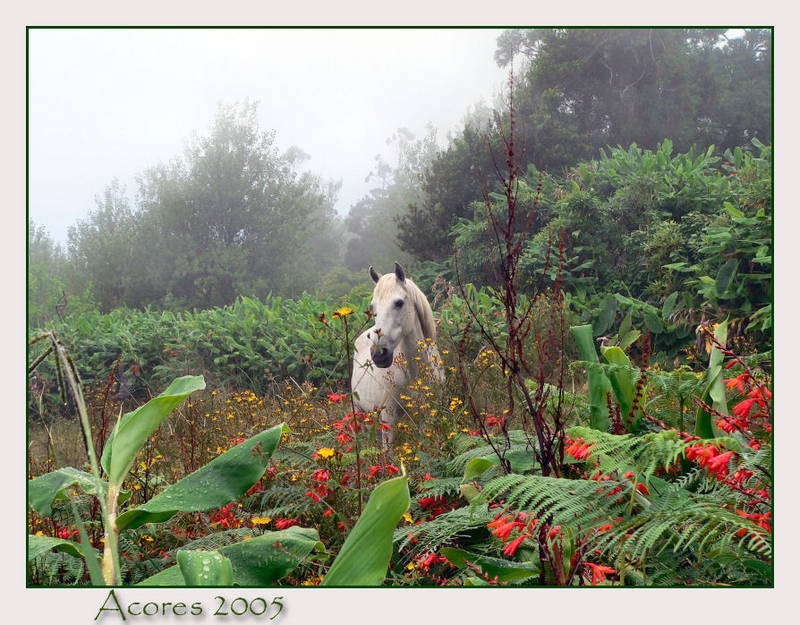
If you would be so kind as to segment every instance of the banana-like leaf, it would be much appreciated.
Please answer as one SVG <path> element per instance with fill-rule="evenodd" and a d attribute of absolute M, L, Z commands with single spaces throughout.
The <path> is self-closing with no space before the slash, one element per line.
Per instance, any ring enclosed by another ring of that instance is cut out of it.
<path fill-rule="evenodd" d="M 69 500 L 67 489 L 71 487 L 79 487 L 84 493 L 105 497 L 108 487 L 107 482 L 101 480 L 102 488 L 102 493 L 98 493 L 98 482 L 92 474 L 70 467 L 64 467 L 31 479 L 28 483 L 28 502 L 35 511 L 44 516 L 50 516 L 52 512 L 52 506 L 56 501 Z M 129 499 L 131 495 L 130 491 L 122 491 L 117 500 L 121 504 Z"/>
<path fill-rule="evenodd" d="M 239 498 L 261 478 L 284 430 L 284 425 L 280 424 L 258 434 L 230 449 L 193 473 L 167 488 L 147 503 L 123 513 L 117 519 L 118 530 L 138 527 L 146 523 L 163 522 L 178 512 L 194 512 L 215 509 Z"/>
<path fill-rule="evenodd" d="M 724 385 L 722 381 L 724 354 L 714 345 L 711 350 L 707 372 L 707 382 L 701 398 L 704 403 L 725 415 L 729 414 Z M 715 436 L 712 425 L 711 413 L 701 406 L 697 410 L 695 434 L 704 439 L 712 438 Z M 727 320 L 719 324 L 714 331 L 714 336 L 721 345 L 725 346 L 727 339 Z"/>
<path fill-rule="evenodd" d="M 727 291 L 734 277 L 739 264 L 739 259 L 730 259 L 720 268 L 716 277 L 716 287 L 717 295 L 720 296 L 724 295 Z"/>
<path fill-rule="evenodd" d="M 459 549 L 446 547 L 439 550 L 441 554 L 452 564 L 460 568 L 466 568 L 467 561 L 474 566 L 478 566 L 482 572 L 487 574 L 494 582 L 495 576 L 498 582 L 508 582 L 526 579 L 537 575 L 539 571 L 538 567 L 530 563 L 524 563 L 475 554 Z"/>
<path fill-rule="evenodd" d="M 590 405 L 590 427 L 606 432 L 609 422 L 609 415 L 606 395 L 611 389 L 611 384 L 607 376 L 600 371 L 588 370 L 587 375 L 589 387 Z M 589 362 L 600 362 L 595 348 L 591 324 L 590 325 L 574 326 L 570 328 L 578 348 L 582 360 Z"/>
<path fill-rule="evenodd" d="M 407 477 L 403 476 L 385 481 L 375 488 L 361 516 L 345 541 L 342 548 L 323 581 L 322 586 L 378 586 L 384 581 L 392 552 L 393 532 L 403 515 L 409 507 L 410 499 Z"/>
<path fill-rule="evenodd" d="M 487 458 L 472 458 L 467 464 L 464 471 L 463 481 L 471 480 L 497 464 L 497 462 Z"/>
<path fill-rule="evenodd" d="M 217 551 L 189 550 L 180 550 L 177 555 L 178 566 L 187 585 L 192 586 L 233 586 L 233 573 L 231 560 Z"/>
<path fill-rule="evenodd" d="M 185 376 L 175 379 L 165 391 L 142 406 L 124 416 L 107 441 L 101 460 L 101 464 L 109 478 L 110 483 L 119 488 L 131 467 L 138 452 L 151 435 L 174 409 L 178 407 L 192 392 L 206 388 L 203 376 Z"/>
<path fill-rule="evenodd" d="M 240 586 L 252 586 L 261 587 L 273 585 L 292 571 L 315 550 L 325 552 L 316 529 L 293 526 L 284 530 L 266 532 L 261 536 L 222 547 L 216 553 L 230 561 L 233 583 Z M 171 567 L 140 582 L 139 586 L 179 586 L 188 585 L 180 564 Z M 182 551 L 178 550 L 178 557 L 180 563 Z"/>
<path fill-rule="evenodd" d="M 27 559 L 30 561 L 39 556 L 51 550 L 62 551 L 70 555 L 80 558 L 84 556 L 76 542 L 55 537 L 32 535 L 28 535 Z"/>
<path fill-rule="evenodd" d="M 630 369 L 632 365 L 630 360 L 621 348 L 615 346 L 601 349 L 604 358 L 608 364 L 622 366 L 629 369 L 619 369 L 610 373 L 609 378 L 619 404 L 623 419 L 629 415 L 633 404 L 634 392 L 634 386 Z"/>

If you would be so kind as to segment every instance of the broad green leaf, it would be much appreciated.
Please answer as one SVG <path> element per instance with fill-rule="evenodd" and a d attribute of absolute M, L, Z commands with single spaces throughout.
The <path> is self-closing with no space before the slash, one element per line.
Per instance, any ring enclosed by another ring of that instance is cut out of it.
<path fill-rule="evenodd" d="M 629 310 L 623 319 L 619 327 L 618 336 L 622 337 L 626 336 L 631 329 L 632 325 L 632 312 L 633 311 Z"/>
<path fill-rule="evenodd" d="M 608 377 L 600 371 L 587 370 L 587 376 L 589 385 L 590 405 L 590 423 L 592 428 L 603 431 L 607 430 L 609 422 L 608 406 L 606 396 L 612 387 Z M 600 362 L 595 348 L 591 324 L 581 326 L 574 326 L 570 328 L 578 348 L 582 360 L 589 362 Z"/>
<path fill-rule="evenodd" d="M 403 476 L 382 482 L 372 493 L 365 509 L 345 541 L 342 548 L 323 581 L 322 586 L 378 586 L 384 581 L 392 552 L 393 533 L 395 528 L 410 504 L 410 497 L 407 477 Z"/>
<path fill-rule="evenodd" d="M 35 511 L 44 516 L 50 516 L 52 512 L 52 505 L 57 501 L 68 500 L 67 489 L 71 487 L 78 487 L 87 494 L 98 495 L 97 479 L 91 474 L 71 467 L 64 467 L 55 471 L 34 478 L 28 482 L 28 502 Z M 117 499 L 120 504 L 128 500 L 131 495 L 130 491 L 122 491 Z M 108 487 L 107 482 L 101 480 L 102 488 L 101 497 L 105 497 Z"/>
<path fill-rule="evenodd" d="M 138 452 L 151 435 L 174 409 L 178 407 L 192 392 L 206 388 L 203 376 L 184 376 L 175 380 L 165 391 L 139 408 L 125 415 L 110 436 L 103 451 L 101 463 L 108 476 L 110 482 L 118 487 L 122 484 L 135 459 Z"/>
<path fill-rule="evenodd" d="M 32 535 L 28 535 L 27 559 L 30 561 L 39 556 L 51 550 L 62 551 L 77 558 L 84 557 L 79 546 L 76 542 L 55 537 Z"/>
<path fill-rule="evenodd" d="M 733 217 L 740 218 L 744 217 L 744 212 L 737 208 L 733 206 L 733 204 L 729 202 L 725 202 L 724 205 L 725 210 Z"/>
<path fill-rule="evenodd" d="M 601 349 L 604 358 L 608 364 L 619 365 L 627 369 L 618 369 L 609 373 L 610 383 L 614 390 L 617 401 L 619 403 L 622 417 L 624 419 L 628 416 L 632 408 L 634 395 L 634 385 L 632 379 L 631 366 L 631 362 L 627 355 L 618 347 L 609 347 Z"/>
<path fill-rule="evenodd" d="M 735 275 L 739 263 L 738 259 L 729 259 L 720 269 L 716 278 L 716 285 L 717 295 L 722 295 L 726 293 Z"/>
<path fill-rule="evenodd" d="M 460 568 L 466 568 L 467 561 L 474 566 L 480 567 L 481 571 L 489 575 L 492 580 L 496 577 L 498 582 L 508 582 L 526 579 L 538 574 L 539 570 L 537 566 L 529 563 L 524 563 L 476 554 L 460 549 L 445 547 L 440 549 L 439 553 L 443 556 L 452 564 Z"/>
<path fill-rule="evenodd" d="M 216 551 L 230 561 L 232 571 L 233 583 L 240 586 L 252 586 L 261 587 L 273 585 L 280 581 L 310 555 L 313 550 L 325 551 L 316 529 L 294 526 L 283 530 L 266 532 L 260 536 L 222 547 Z M 187 584 L 178 564 L 142 581 L 137 585 L 146 586 L 182 586 Z M 181 549 L 176 556 L 180 559 Z"/>
<path fill-rule="evenodd" d="M 676 310 L 676 303 L 679 295 L 678 291 L 674 291 L 665 299 L 662 310 L 662 315 L 664 319 L 668 319 Z"/>
<path fill-rule="evenodd" d="M 462 483 L 459 487 L 461 495 L 470 503 L 479 495 L 480 495 L 480 491 L 473 484 L 469 483 Z"/>
<path fill-rule="evenodd" d="M 177 554 L 178 566 L 187 586 L 233 586 L 233 573 L 231 561 L 226 557 L 217 551 L 189 550 L 180 550 Z"/>
<path fill-rule="evenodd" d="M 644 320 L 647 327 L 652 333 L 657 334 L 664 332 L 664 328 L 662 322 L 657 316 L 657 315 L 651 312 L 646 312 L 644 316 Z"/>
<path fill-rule="evenodd" d="M 463 481 L 468 481 L 481 474 L 493 466 L 497 464 L 495 461 L 485 458 L 472 458 L 467 464 L 464 471 Z"/>
<path fill-rule="evenodd" d="M 630 345 L 634 343 L 641 335 L 641 331 L 633 329 L 629 331 L 623 336 L 621 335 L 619 347 L 623 350 L 627 349 Z"/>
<path fill-rule="evenodd" d="M 606 332 L 613 324 L 615 318 L 618 301 L 610 294 L 606 294 L 601 303 L 597 320 L 592 332 L 596 335 L 600 335 Z"/>
<path fill-rule="evenodd" d="M 724 354 L 714 345 L 711 350 L 707 372 L 707 383 L 701 398 L 703 402 L 725 415 L 729 414 L 725 393 L 724 385 L 722 381 Z M 704 439 L 713 438 L 714 434 L 712 424 L 711 413 L 699 405 L 696 418 L 696 434 Z M 727 320 L 718 325 L 714 332 L 714 336 L 721 345 L 725 346 L 727 339 Z"/>
<path fill-rule="evenodd" d="M 284 425 L 280 424 L 260 433 L 233 447 L 193 473 L 167 488 L 147 503 L 125 512 L 118 517 L 117 525 L 120 530 L 138 527 L 146 523 L 163 522 L 178 512 L 194 512 L 215 509 L 239 498 L 261 478 L 283 432 Z"/>

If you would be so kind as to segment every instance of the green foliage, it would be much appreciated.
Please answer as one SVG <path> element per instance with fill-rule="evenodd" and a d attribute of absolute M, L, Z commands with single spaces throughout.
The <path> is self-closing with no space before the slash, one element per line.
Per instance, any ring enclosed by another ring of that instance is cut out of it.
<path fill-rule="evenodd" d="M 151 435 L 178 405 L 182 403 L 191 393 L 205 388 L 205 380 L 200 376 L 185 376 L 175 380 L 165 391 L 139 408 L 127 414 L 119 421 L 104 447 L 101 464 L 109 479 L 110 484 L 119 489 L 132 466 L 136 456 L 140 449 Z"/>
<path fill-rule="evenodd" d="M 334 331 L 319 321 L 319 314 L 329 314 L 340 305 L 336 300 L 322 301 L 306 295 L 297 300 L 269 296 L 264 301 L 243 297 L 228 306 L 190 312 L 174 313 L 167 311 L 119 309 L 105 315 L 97 311 L 52 322 L 47 326 L 54 330 L 75 357 L 82 379 L 87 383 L 106 381 L 118 357 L 123 354 L 121 371 L 137 370 L 142 385 L 157 386 L 187 370 L 205 373 L 215 386 L 228 385 L 238 388 L 250 388 L 260 393 L 266 392 L 274 380 L 289 377 L 323 384 L 344 376 L 345 359 L 336 351 L 340 341 Z M 46 361 L 39 365 L 40 375 L 46 379 L 54 379 L 52 363 Z M 367 310 L 368 296 L 349 303 L 357 311 Z M 40 353 L 31 349 L 31 364 Z"/>
<path fill-rule="evenodd" d="M 261 478 L 285 428 L 278 425 L 252 437 L 235 446 L 194 472 L 173 484 L 145 503 L 120 515 L 117 520 L 118 529 L 134 528 L 149 523 L 166 521 L 178 512 L 192 512 L 216 509 L 239 498 Z"/>
<path fill-rule="evenodd" d="M 741 39 L 728 39 L 720 29 L 530 29 L 507 31 L 499 39 L 495 58 L 502 67 L 517 53 L 526 59 L 515 99 L 517 117 L 525 121 L 523 144 L 529 159 L 550 170 L 573 165 L 605 145 L 628 145 L 634 141 L 650 149 L 665 136 L 673 138 L 679 150 L 686 150 L 694 144 L 707 148 L 711 143 L 732 148 L 749 140 L 754 134 L 763 140 L 771 140 L 771 117 L 768 104 L 771 91 L 771 32 L 767 29 L 749 29 Z"/>
<path fill-rule="evenodd" d="M 84 402 L 78 390 L 75 398 L 84 421 L 94 475 L 86 474 L 68 466 L 30 480 L 28 491 L 28 504 L 42 515 L 50 516 L 55 501 L 71 498 L 67 490 L 79 485 L 83 491 L 96 496 L 100 503 L 106 540 L 101 571 L 83 524 L 73 503 L 72 510 L 78 525 L 81 541 L 73 544 L 73 548 L 58 540 L 43 540 L 38 536 L 28 537 L 29 559 L 33 559 L 47 549 L 56 549 L 84 557 L 94 584 L 110 584 L 122 582 L 118 546 L 118 532 L 150 522 L 155 523 L 166 521 L 178 512 L 204 511 L 218 507 L 238 498 L 261 479 L 267 464 L 284 431 L 282 424 L 256 435 L 227 451 L 146 503 L 117 515 L 118 505 L 128 500 L 129 494 L 123 493 L 122 486 L 138 453 L 152 433 L 168 415 L 194 391 L 206 387 L 203 378 L 187 376 L 174 381 L 164 393 L 121 419 L 105 447 L 101 462 L 108 481 L 102 480 L 98 469 Z M 230 578 L 228 568 L 222 566 L 216 581 Z M 68 370 L 66 375 L 74 377 L 74 370 Z M 60 344 L 53 340 L 54 347 Z"/>
<path fill-rule="evenodd" d="M 392 551 L 392 539 L 394 530 L 410 503 L 410 497 L 408 487 L 408 478 L 401 476 L 381 483 L 371 494 L 366 507 L 351 531 L 325 577 L 323 586 L 376 586 L 381 584 L 385 578 Z"/>
<path fill-rule="evenodd" d="M 121 306 L 140 308 L 148 305 L 176 309 L 230 304 L 239 296 L 264 297 L 270 292 L 293 296 L 314 288 L 331 265 L 340 265 L 341 224 L 333 209 L 338 188 L 299 168 L 304 156 L 296 147 L 280 154 L 275 144 L 275 132 L 264 132 L 258 127 L 257 104 L 246 101 L 239 105 L 220 107 L 208 133 L 192 138 L 183 155 L 168 164 L 149 168 L 140 177 L 136 206 L 131 203 L 118 181 L 112 182 L 89 215 L 75 224 L 68 233 L 69 266 L 74 279 L 68 290 L 71 298 L 89 288 L 105 313 Z"/>
<path fill-rule="evenodd" d="M 291 527 L 280 531 L 266 532 L 259 536 L 224 546 L 215 551 L 193 551 L 185 548 L 178 550 L 178 565 L 165 569 L 159 573 L 140 582 L 140 586 L 180 586 L 194 584 L 196 580 L 194 573 L 187 574 L 186 570 L 190 566 L 183 566 L 180 560 L 188 560 L 184 553 L 198 554 L 194 556 L 202 562 L 202 558 L 215 559 L 219 562 L 219 583 L 212 584 L 210 579 L 201 585 L 221 585 L 264 586 L 274 585 L 295 569 L 315 550 L 323 549 L 317 530 L 307 528 Z M 230 572 L 225 571 L 230 566 Z"/>
<path fill-rule="evenodd" d="M 610 417 L 606 398 L 611 389 L 611 382 L 604 373 L 590 367 L 587 371 L 587 379 L 589 388 L 590 406 L 590 422 L 592 427 L 598 430 L 605 431 L 610 423 Z M 572 326 L 570 329 L 580 352 L 581 359 L 588 362 L 599 362 L 592 335 L 592 325 Z"/>

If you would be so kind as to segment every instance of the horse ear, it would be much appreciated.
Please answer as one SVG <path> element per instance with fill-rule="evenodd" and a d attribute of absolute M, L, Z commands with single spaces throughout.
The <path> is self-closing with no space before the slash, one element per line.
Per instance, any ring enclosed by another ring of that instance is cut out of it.
<path fill-rule="evenodd" d="M 376 272 L 372 266 L 370 264 L 369 269 L 369 273 L 374 282 L 376 283 L 380 280 L 380 275 Z"/>
<path fill-rule="evenodd" d="M 404 270 L 400 264 L 396 262 L 395 263 L 395 274 L 397 278 L 398 281 L 403 282 L 405 281 L 405 274 Z"/>

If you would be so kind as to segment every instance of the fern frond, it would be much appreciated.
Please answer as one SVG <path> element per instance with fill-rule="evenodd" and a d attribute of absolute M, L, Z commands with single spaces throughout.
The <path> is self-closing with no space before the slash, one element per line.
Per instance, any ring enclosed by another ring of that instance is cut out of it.
<path fill-rule="evenodd" d="M 467 506 L 444 513 L 429 521 L 414 525 L 403 526 L 394 531 L 394 541 L 397 545 L 399 550 L 410 548 L 409 558 L 416 554 L 425 553 L 438 550 L 441 546 L 452 545 L 459 539 L 465 537 L 467 533 L 478 528 L 485 528 L 486 524 L 493 520 L 494 514 L 489 511 L 487 505 L 473 507 Z M 475 549 L 475 543 L 471 543 L 470 548 Z"/>

